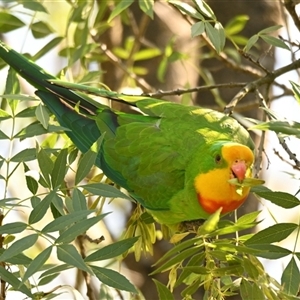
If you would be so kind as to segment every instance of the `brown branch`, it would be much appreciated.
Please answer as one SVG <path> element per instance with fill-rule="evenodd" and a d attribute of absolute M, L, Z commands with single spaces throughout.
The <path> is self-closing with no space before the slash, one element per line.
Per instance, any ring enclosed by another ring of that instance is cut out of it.
<path fill-rule="evenodd" d="M 267 74 L 269 71 L 260 63 L 259 59 L 254 59 L 250 54 L 245 52 L 241 50 L 239 50 L 239 53 L 245 58 L 255 65 L 263 71 L 263 72 Z"/>
<path fill-rule="evenodd" d="M 242 87 L 246 85 L 248 83 L 244 83 L 243 82 L 239 83 L 230 83 L 218 84 L 206 86 L 200 86 L 192 88 L 171 90 L 165 91 L 159 90 L 155 92 L 143 93 L 142 96 L 151 97 L 155 97 L 160 98 L 164 96 L 169 96 L 174 95 L 179 96 L 184 94 L 189 93 L 197 92 L 203 90 L 209 90 L 219 88 L 229 88 Z"/>
<path fill-rule="evenodd" d="M 264 131 L 262 131 L 261 137 L 259 143 L 258 150 L 258 154 L 255 156 L 257 157 L 254 165 L 255 177 L 258 178 L 258 175 L 262 168 L 261 169 L 262 159 L 263 161 L 262 153 L 264 152 L 264 148 L 265 136 L 266 132 Z M 266 107 L 267 107 L 266 101 L 265 100 L 262 94 L 257 90 L 256 91 L 256 95 L 259 100 L 260 105 Z M 264 114 L 263 118 L 264 120 L 266 119 L 266 115 Z"/>
<path fill-rule="evenodd" d="M 277 136 L 280 144 L 285 151 L 288 155 L 290 160 L 291 160 L 296 164 L 292 167 L 297 169 L 300 170 L 300 161 L 297 159 L 296 154 L 291 151 L 285 141 L 284 138 Z"/>
<path fill-rule="evenodd" d="M 296 5 L 294 0 L 284 0 L 283 3 L 286 9 L 289 13 L 293 20 L 296 27 L 297 27 L 298 31 L 300 31 L 300 22 L 299 17 L 296 12 L 295 7 Z"/>
<path fill-rule="evenodd" d="M 225 114 L 231 114 L 232 111 L 239 101 L 243 98 L 249 93 L 254 91 L 264 84 L 271 84 L 278 77 L 288 72 L 296 69 L 300 67 L 300 59 L 298 59 L 290 64 L 276 70 L 272 72 L 270 72 L 265 76 L 254 81 L 249 83 L 245 86 L 239 91 L 225 108 L 224 111 Z"/>
<path fill-rule="evenodd" d="M 87 290 L 86 294 L 89 300 L 95 300 L 97 299 L 94 292 L 93 287 L 91 283 L 91 276 L 85 271 L 81 270 L 82 273 L 85 281 Z M 86 257 L 84 243 L 84 239 L 85 239 L 83 235 L 81 235 L 77 237 L 77 242 L 79 247 L 80 253 L 83 259 Z"/>

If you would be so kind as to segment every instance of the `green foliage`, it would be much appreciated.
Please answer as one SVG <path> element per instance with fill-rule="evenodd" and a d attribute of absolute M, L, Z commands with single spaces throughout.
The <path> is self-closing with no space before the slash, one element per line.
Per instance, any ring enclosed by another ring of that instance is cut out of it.
<path fill-rule="evenodd" d="M 135 259 L 140 260 L 144 253 L 153 254 L 153 244 L 159 236 L 168 234 L 164 228 L 158 230 L 152 217 L 139 206 L 131 215 L 121 239 L 104 245 L 102 237 L 90 238 L 88 234 L 92 227 L 102 234 L 100 224 L 107 215 L 102 209 L 107 198 L 121 198 L 128 202 L 133 200 L 115 186 L 98 170 L 93 168 L 101 143 L 102 137 L 84 154 L 79 154 L 64 133 L 64 128 L 58 125 L 49 112 L 35 97 L 20 94 L 21 85 L 14 71 L 10 69 L 7 74 L 0 110 L 0 140 L 10 149 L 4 157 L 0 156 L 1 175 L 0 180 L 4 187 L 1 195 L 0 234 L 0 277 L 10 288 L 32 299 L 50 299 L 59 294 L 54 286 L 53 292 L 43 292 L 46 284 L 52 284 L 59 276 L 73 270 L 84 274 L 88 286 L 89 276 L 101 283 L 99 294 L 101 299 L 115 299 L 113 292 L 121 290 L 139 297 L 137 289 L 122 273 L 122 266 L 114 264 L 134 250 Z M 220 216 L 218 211 L 202 224 L 194 224 L 190 232 L 176 233 L 170 238 L 174 245 L 154 265 L 154 270 L 151 275 L 167 272 L 169 277 L 167 286 L 153 278 L 159 299 L 175 299 L 173 292 L 180 287 L 182 299 L 192 299 L 199 289 L 204 289 L 204 299 L 223 299 L 239 293 L 242 299 L 299 299 L 299 285 L 300 279 L 299 264 L 300 254 L 296 248 L 300 231 L 299 224 L 293 222 L 278 222 L 254 234 L 244 234 L 244 230 L 253 228 L 260 223 L 259 212 L 253 212 L 230 221 Z M 0 8 L 0 33 L 4 34 L 24 28 L 36 39 L 42 41 L 30 57 L 34 62 L 60 46 L 59 55 L 66 60 L 66 65 L 59 73 L 64 81 L 52 83 L 93 95 L 99 93 L 98 87 L 106 87 L 102 65 L 111 60 L 123 73 L 122 81 L 125 87 L 150 89 L 139 77 L 148 74 L 148 67 L 142 64 L 158 61 L 155 75 L 160 82 L 166 82 L 169 67 L 175 62 L 184 62 L 190 55 L 177 50 L 175 36 L 167 40 L 164 47 L 159 47 L 132 34 L 110 49 L 106 49 L 101 42 L 108 30 L 120 22 L 123 29 L 132 26 L 130 10 L 135 1 L 110 1 L 109 5 L 101 3 L 101 10 L 95 1 L 64 1 L 68 7 L 64 29 L 59 31 L 48 15 L 51 8 L 46 2 L 34 1 L 5 1 Z M 210 51 L 203 58 L 217 57 L 224 61 L 224 52 L 236 62 L 241 62 L 241 53 L 251 54 L 261 40 L 271 46 L 291 51 L 286 42 L 273 34 L 282 26 L 278 25 L 263 29 L 248 39 L 242 35 L 249 19 L 247 15 L 234 16 L 227 24 L 221 24 L 208 4 L 203 0 L 185 1 L 172 1 L 167 3 L 190 21 L 191 37 L 198 40 L 200 36 L 209 46 Z M 279 118 L 268 109 L 264 108 L 269 120 L 262 122 L 256 120 L 251 129 L 262 131 L 274 131 L 280 139 L 292 136 L 299 138 L 299 122 Z M 269 201 L 287 214 L 291 208 L 298 207 L 300 202 L 296 195 L 280 191 L 273 191 L 266 186 L 252 187 L 251 191 L 256 197 Z M 266 272 L 259 258 L 275 261 L 281 258 L 288 258 L 288 264 L 283 268 L 280 283 Z M 139 0 L 137 4 L 143 21 L 155 18 L 152 0 Z M 198 74 L 206 83 L 215 83 L 208 70 Z M 300 85 L 290 82 L 296 99 L 300 103 Z M 281 242 L 289 238 L 294 240 L 294 249 L 283 246 Z M 27 191 L 19 189 L 15 180 L 17 174 L 21 174 L 21 180 Z M 75 83 L 88 84 L 89 88 L 64 80 L 65 73 Z M 115 97 L 116 92 L 107 90 L 101 96 Z M 25 8 L 24 16 L 18 12 Z M 90 66 L 96 66 L 96 70 L 91 71 Z M 0 61 L 0 68 L 5 67 L 4 63 Z"/>

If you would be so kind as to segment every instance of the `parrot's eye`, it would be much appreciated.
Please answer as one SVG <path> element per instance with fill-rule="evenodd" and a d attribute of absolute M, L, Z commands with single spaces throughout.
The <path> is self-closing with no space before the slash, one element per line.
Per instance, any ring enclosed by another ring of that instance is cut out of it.
<path fill-rule="evenodd" d="M 216 163 L 220 163 L 221 161 L 221 157 L 218 153 L 215 157 L 215 161 Z"/>

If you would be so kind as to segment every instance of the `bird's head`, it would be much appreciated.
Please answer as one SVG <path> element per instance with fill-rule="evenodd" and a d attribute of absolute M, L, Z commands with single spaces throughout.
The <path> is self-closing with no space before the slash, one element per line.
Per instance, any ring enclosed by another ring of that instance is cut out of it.
<path fill-rule="evenodd" d="M 211 213 L 215 212 L 218 208 L 222 207 L 222 213 L 226 213 L 234 210 L 240 206 L 244 202 L 248 195 L 251 187 L 246 186 L 238 187 L 235 185 L 228 182 L 231 179 L 237 179 L 238 183 L 242 185 L 244 180 L 252 176 L 252 172 L 251 170 L 254 159 L 253 151 L 248 147 L 241 144 L 229 142 L 221 142 L 211 146 L 209 150 L 209 155 L 204 170 L 200 170 L 200 174 L 196 176 L 194 184 L 198 199 L 200 204 L 206 212 Z"/>

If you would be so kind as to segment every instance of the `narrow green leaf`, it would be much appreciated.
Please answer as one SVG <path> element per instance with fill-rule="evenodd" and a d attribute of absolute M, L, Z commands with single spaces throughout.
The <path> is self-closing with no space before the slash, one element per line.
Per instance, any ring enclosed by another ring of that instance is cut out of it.
<path fill-rule="evenodd" d="M 289 135 L 294 135 L 298 138 L 300 138 L 300 123 L 293 121 L 277 121 L 273 120 L 275 121 L 264 122 L 260 123 L 249 128 L 249 130 L 259 129 L 260 130 L 269 130 L 274 131 L 278 133 L 281 133 Z"/>
<path fill-rule="evenodd" d="M 22 1 L 22 4 L 24 8 L 37 12 L 41 12 L 48 13 L 47 9 L 43 6 L 43 4 L 38 1 L 34 1 L 33 0 L 29 1 Z"/>
<path fill-rule="evenodd" d="M 126 277 L 125 277 L 119 273 L 113 270 L 96 266 L 91 266 L 91 267 L 95 274 L 98 279 L 103 283 L 116 289 L 121 290 L 127 291 L 132 293 L 136 293 L 137 292 L 135 288 Z"/>
<path fill-rule="evenodd" d="M 68 243 L 74 240 L 76 237 L 85 232 L 91 227 L 98 222 L 104 218 L 107 214 L 103 214 L 87 219 L 81 220 L 76 223 L 72 226 L 67 229 L 62 233 L 60 235 L 56 240 L 56 243 Z"/>
<path fill-rule="evenodd" d="M 63 39 L 62 37 L 55 37 L 47 44 L 41 49 L 33 56 L 32 55 L 32 60 L 35 61 L 42 57 L 59 44 Z"/>
<path fill-rule="evenodd" d="M 193 38 L 200 35 L 204 33 L 205 29 L 205 23 L 201 21 L 194 23 L 191 28 L 191 35 Z"/>
<path fill-rule="evenodd" d="M 298 226 L 297 224 L 291 223 L 278 223 L 280 224 L 276 224 L 258 232 L 245 242 L 246 245 L 259 244 L 265 244 L 270 243 L 279 242 L 288 237 Z"/>
<path fill-rule="evenodd" d="M 0 32 L 2 33 L 6 33 L 22 27 L 26 24 L 20 20 L 20 19 L 9 13 L 3 11 L 1 12 L 0 13 Z"/>
<path fill-rule="evenodd" d="M 243 50 L 247 53 L 255 44 L 258 40 L 259 39 L 258 35 L 253 35 L 252 38 L 251 36 L 249 40 L 248 38 L 248 41 L 246 45 Z"/>
<path fill-rule="evenodd" d="M 138 52 L 134 54 L 133 59 L 136 61 L 142 60 L 146 60 L 162 55 L 162 51 L 157 48 L 149 48 L 147 49 L 141 50 Z"/>
<path fill-rule="evenodd" d="M 299 281 L 300 283 L 300 275 L 298 267 L 294 257 L 292 257 L 289 263 L 284 270 L 281 279 L 281 286 L 282 284 L 284 290 L 287 294 L 297 296 L 300 288 Z"/>
<path fill-rule="evenodd" d="M 281 27 L 282 29 L 282 25 L 273 25 L 275 26 L 271 26 L 260 31 L 257 33 L 260 35 L 268 34 L 276 31 L 280 29 Z"/>
<path fill-rule="evenodd" d="M 199 246 L 196 246 L 186 249 L 179 253 L 175 256 L 171 258 L 163 264 L 160 266 L 153 272 L 150 275 L 155 274 L 166 271 L 170 269 L 175 265 L 179 263 L 200 251 L 200 247 Z"/>
<path fill-rule="evenodd" d="M 42 278 L 54 275 L 56 274 L 57 275 L 61 274 L 62 272 L 68 270 L 72 268 L 73 267 L 67 264 L 61 264 L 56 266 L 53 267 L 53 266 L 48 269 L 42 273 L 39 277 L 40 278 Z"/>
<path fill-rule="evenodd" d="M 16 162 L 23 162 L 30 161 L 36 159 L 36 149 L 34 148 L 29 148 L 21 151 L 14 155 L 11 159 L 11 161 Z"/>
<path fill-rule="evenodd" d="M 0 206 L 13 206 L 17 204 L 15 202 L 20 200 L 21 199 L 17 198 L 13 197 L 15 198 L 9 198 L 1 199 L 0 202 Z M 14 202 L 12 203 L 9 202 Z"/>
<path fill-rule="evenodd" d="M 52 246 L 49 246 L 49 247 L 45 249 L 35 257 L 28 267 L 22 279 L 22 283 L 20 285 L 24 283 L 27 279 L 42 268 L 42 267 L 46 262 L 50 256 L 52 250 Z"/>
<path fill-rule="evenodd" d="M 55 274 L 51 274 L 53 275 L 46 276 L 39 280 L 38 285 L 39 286 L 41 286 L 46 285 L 50 283 L 60 275 L 61 274 L 57 273 Z"/>
<path fill-rule="evenodd" d="M 204 21 L 205 19 L 196 9 L 187 3 L 181 1 L 171 0 L 172 1 L 167 1 L 171 4 L 175 6 L 178 10 L 184 14 L 188 14 L 187 15 L 200 20 Z"/>
<path fill-rule="evenodd" d="M 53 198 L 55 195 L 55 191 L 51 191 L 39 204 L 37 204 L 31 212 L 29 216 L 29 224 L 33 224 L 36 223 L 42 219 L 46 213 L 48 209 L 49 208 Z"/>
<path fill-rule="evenodd" d="M 93 275 L 93 273 L 89 266 L 85 264 L 81 256 L 73 245 L 69 244 L 65 244 L 57 246 L 57 256 L 59 260 L 66 263 L 67 264 L 84 271 L 90 274 L 91 275 Z"/>
<path fill-rule="evenodd" d="M 2 139 L 6 140 L 9 140 L 10 139 L 4 132 L 0 130 L 0 140 L 4 140 Z"/>
<path fill-rule="evenodd" d="M 72 206 L 75 212 L 76 211 L 82 211 L 87 210 L 87 202 L 86 198 L 82 192 L 79 189 L 75 188 L 73 189 L 72 200 Z"/>
<path fill-rule="evenodd" d="M 11 67 L 10 67 L 8 71 L 8 75 L 7 76 L 5 85 L 5 89 L 4 93 L 7 94 L 13 94 L 12 97 L 14 98 L 8 98 L 7 96 L 8 103 L 13 113 L 15 114 L 17 106 L 19 102 L 20 101 L 16 101 L 14 95 L 20 93 L 20 83 L 18 79 L 16 71 Z M 1 29 L 0 31 L 1 33 Z"/>
<path fill-rule="evenodd" d="M 280 39 L 272 36 L 264 35 L 260 35 L 260 36 L 264 41 L 273 46 L 282 48 L 290 51 L 290 48 Z"/>
<path fill-rule="evenodd" d="M 238 15 L 229 20 L 229 22 L 225 25 L 225 29 L 226 35 L 230 36 L 235 35 L 241 32 L 245 27 L 245 26 L 249 19 L 249 16 L 247 15 Z"/>
<path fill-rule="evenodd" d="M 82 185 L 81 187 L 85 189 L 94 195 L 99 195 L 105 197 L 116 198 L 120 197 L 119 198 L 127 199 L 131 201 L 133 200 L 128 196 L 123 193 L 113 186 L 107 184 L 101 183 L 91 183 L 93 184 Z"/>
<path fill-rule="evenodd" d="M 152 19 L 153 19 L 153 12 L 154 0 L 139 0 L 139 6 L 142 11 Z"/>
<path fill-rule="evenodd" d="M 154 264 L 154 266 L 156 266 L 167 260 L 168 258 L 178 254 L 180 252 L 194 245 L 201 245 L 199 244 L 201 241 L 202 237 L 197 237 L 196 235 L 196 237 L 189 239 L 186 240 L 180 243 L 179 243 L 173 247 L 166 253 L 157 261 Z"/>
<path fill-rule="evenodd" d="M 294 95 L 296 100 L 297 100 L 298 104 L 300 104 L 300 86 L 296 83 L 292 81 L 290 81 Z"/>
<path fill-rule="evenodd" d="M 223 50 L 225 43 L 225 33 L 221 23 L 217 22 L 214 27 L 208 22 L 206 22 L 205 25 L 205 30 L 212 44 L 218 53 L 219 53 Z"/>
<path fill-rule="evenodd" d="M 77 171 L 75 177 L 75 185 L 76 185 L 81 181 L 88 175 L 95 163 L 98 153 L 97 154 L 97 149 L 93 149 L 96 148 L 92 146 L 92 148 L 88 150 L 85 154 L 83 154 L 79 162 Z"/>
<path fill-rule="evenodd" d="M 5 224 L 0 226 L 0 234 L 13 234 L 22 232 L 27 228 L 27 224 L 22 222 L 13 222 L 15 223 L 11 223 Z"/>
<path fill-rule="evenodd" d="M 0 95 L 0 97 L 12 100 L 17 99 L 15 100 L 26 101 L 39 101 L 38 99 L 32 96 L 25 95 L 19 94 L 3 94 L 5 95 Z M 21 111 L 20 113 L 22 114 Z"/>
<path fill-rule="evenodd" d="M 159 300 L 173 300 L 175 299 L 173 295 L 169 289 L 164 285 L 157 280 L 156 279 L 152 279 L 154 282 L 155 283 L 159 298 Z"/>
<path fill-rule="evenodd" d="M 20 138 L 20 140 L 23 140 L 27 138 L 53 132 L 58 132 L 66 130 L 65 128 L 58 126 L 50 125 L 48 126 L 48 130 L 45 129 L 40 122 L 35 122 L 29 125 L 24 128 L 13 137 L 16 138 Z"/>
<path fill-rule="evenodd" d="M 255 281 L 259 279 L 258 278 L 260 274 L 259 270 L 259 266 L 253 262 L 254 261 L 250 259 L 246 256 L 244 256 L 243 259 L 243 264 L 245 272 L 248 274 L 247 277 L 247 278 L 255 280 Z"/>
<path fill-rule="evenodd" d="M 198 253 L 191 257 L 191 258 L 183 269 L 175 283 L 175 287 L 180 285 L 191 273 L 190 271 L 185 268 L 187 267 L 194 266 L 198 266 L 202 265 L 205 259 L 205 252 L 201 253 Z"/>
<path fill-rule="evenodd" d="M 270 244 L 261 244 L 255 245 L 251 245 L 251 248 L 255 248 L 262 251 L 262 252 L 255 253 L 256 256 L 262 257 L 268 259 L 278 259 L 286 256 L 292 253 L 291 251 L 285 248 L 282 248 L 282 247 Z"/>
<path fill-rule="evenodd" d="M 237 220 L 237 224 L 247 224 L 255 222 L 255 221 L 260 213 L 262 212 L 260 211 L 253 211 L 255 212 L 248 213 L 244 215 L 243 215 Z"/>
<path fill-rule="evenodd" d="M 113 258 L 123 254 L 133 246 L 138 239 L 140 237 L 132 237 L 134 238 L 130 238 L 119 241 L 104 247 L 94 252 L 85 258 L 85 262 L 98 261 Z"/>
<path fill-rule="evenodd" d="M 24 285 L 21 285 L 20 287 L 21 282 L 15 276 L 12 272 L 8 271 L 4 268 L 1 265 L 0 268 L 0 276 L 2 281 L 6 282 L 11 285 L 14 290 L 21 292 L 28 296 L 29 298 L 34 299 L 34 297 L 28 288 Z"/>
<path fill-rule="evenodd" d="M 256 300 L 265 300 L 265 296 L 261 289 L 260 289 L 256 283 L 251 283 L 248 281 L 244 279 L 243 278 L 240 286 L 241 296 L 243 300 L 255 299 Z"/>
<path fill-rule="evenodd" d="M 262 187 L 254 187 L 254 188 L 250 190 L 259 196 L 270 201 L 275 204 L 286 209 L 296 207 L 296 206 L 300 205 L 300 202 L 298 198 L 288 193 L 284 192 L 272 191 L 266 188 Z"/>
<path fill-rule="evenodd" d="M 52 200 L 51 205 L 51 211 L 53 207 L 54 208 L 55 208 L 59 215 L 60 216 L 65 215 L 64 206 L 64 204 L 62 198 L 56 194 L 55 194 Z M 53 211 L 52 212 L 53 214 Z"/>
<path fill-rule="evenodd" d="M 16 117 L 21 118 L 31 118 L 35 117 L 36 106 L 29 106 L 31 107 L 27 107 L 23 110 L 17 113 Z"/>
<path fill-rule="evenodd" d="M 0 121 L 6 120 L 12 118 L 12 116 L 4 110 L 2 109 L 0 109 Z"/>
<path fill-rule="evenodd" d="M 135 0 L 121 0 L 116 6 L 111 13 L 107 21 L 109 23 L 117 16 L 120 14 L 130 6 L 134 1 Z"/>
<path fill-rule="evenodd" d="M 38 236 L 37 234 L 34 234 L 27 236 L 20 239 L 14 242 L 10 247 L 5 250 L 3 254 L 0 255 L 0 261 L 7 261 L 7 259 L 11 258 L 20 253 L 28 249 L 35 244 L 38 238 Z"/>
<path fill-rule="evenodd" d="M 209 18 L 213 20 L 216 20 L 216 17 L 213 11 L 205 1 L 201 0 L 194 0 L 194 4 L 195 3 L 197 8 L 200 13 Z"/>
<path fill-rule="evenodd" d="M 57 273 L 55 274 L 51 274 L 53 275 L 46 276 L 39 280 L 38 285 L 38 286 L 42 286 L 48 284 L 58 277 L 61 274 Z"/>
<path fill-rule="evenodd" d="M 30 264 L 32 260 L 28 257 L 22 253 L 20 253 L 12 257 L 7 259 L 6 262 L 11 264 L 18 265 L 25 265 L 25 266 Z M 0 249 L 0 255 L 2 255 L 4 253 L 5 249 L 1 248 L 3 249 Z"/>
<path fill-rule="evenodd" d="M 38 188 L 38 183 L 35 179 L 30 176 L 25 175 L 27 176 L 25 176 L 26 180 L 26 184 L 28 188 L 34 196 L 37 192 Z"/>
<path fill-rule="evenodd" d="M 157 76 L 160 82 L 164 82 L 167 69 L 169 63 L 168 58 L 169 57 L 163 57 L 163 58 L 160 63 L 157 70 Z"/>
<path fill-rule="evenodd" d="M 53 29 L 49 27 L 50 26 L 46 23 L 42 21 L 37 21 L 39 22 L 32 23 L 30 27 L 33 35 L 35 39 L 43 38 L 53 33 Z"/>
<path fill-rule="evenodd" d="M 40 148 L 40 149 L 37 155 L 38 165 L 39 163 L 40 170 L 49 188 L 51 185 L 51 183 L 50 176 L 53 170 L 54 164 L 49 155 L 43 148 Z"/>
<path fill-rule="evenodd" d="M 63 230 L 73 224 L 84 218 L 86 218 L 90 213 L 91 215 L 92 211 L 85 210 L 87 211 L 78 211 L 70 213 L 71 214 L 61 216 L 47 224 L 41 231 L 43 233 L 48 233 Z"/>
<path fill-rule="evenodd" d="M 38 182 L 31 176 L 27 174 L 30 170 L 26 164 L 24 163 L 23 162 L 25 173 L 26 184 L 28 188 L 34 196 L 37 192 L 38 188 Z"/>
<path fill-rule="evenodd" d="M 59 153 L 55 161 L 53 169 L 51 173 L 51 177 L 53 189 L 61 185 L 64 179 L 66 173 L 67 167 L 67 161 L 68 149 L 64 148 Z"/>
<path fill-rule="evenodd" d="M 40 122 L 45 129 L 47 129 L 49 124 L 49 121 L 50 117 L 48 111 L 44 105 L 40 104 L 37 106 L 35 111 L 36 117 Z"/>
<path fill-rule="evenodd" d="M 198 236 L 203 235 L 210 233 L 216 229 L 219 221 L 220 220 L 220 216 L 222 209 L 223 208 L 219 208 L 216 212 L 211 215 L 210 215 L 208 219 L 204 221 L 204 223 L 198 228 L 197 232 Z"/>

